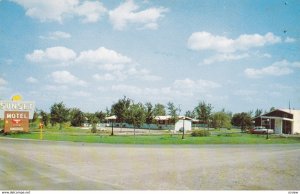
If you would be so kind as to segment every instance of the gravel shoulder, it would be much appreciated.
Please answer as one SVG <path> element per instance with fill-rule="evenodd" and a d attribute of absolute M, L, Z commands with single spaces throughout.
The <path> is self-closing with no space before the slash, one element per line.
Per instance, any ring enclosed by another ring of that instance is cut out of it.
<path fill-rule="evenodd" d="M 52 190 L 300 190 L 300 144 L 282 145 L 278 144 L 274 145 L 125 145 L 95 144 L 64 142 L 57 142 L 0 138 L 0 173 L 1 177 L 0 188 L 4 190 L 9 189 Z"/>

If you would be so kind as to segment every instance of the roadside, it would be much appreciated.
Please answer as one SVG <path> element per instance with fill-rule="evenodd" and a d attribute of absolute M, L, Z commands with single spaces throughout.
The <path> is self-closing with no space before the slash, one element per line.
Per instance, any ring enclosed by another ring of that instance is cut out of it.
<path fill-rule="evenodd" d="M 298 144 L 278 145 L 172 145 L 133 145 L 91 144 L 69 142 L 37 141 L 6 139 L 1 138 L 0 157 L 0 172 L 2 179 L 0 186 L 3 189 L 58 190 L 103 190 L 107 189 L 112 190 L 299 190 L 300 171 L 297 167 L 300 161 L 300 148 Z"/>

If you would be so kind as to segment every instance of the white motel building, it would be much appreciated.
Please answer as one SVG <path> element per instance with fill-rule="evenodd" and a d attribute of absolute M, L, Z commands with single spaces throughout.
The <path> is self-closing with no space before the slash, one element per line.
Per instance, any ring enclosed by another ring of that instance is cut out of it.
<path fill-rule="evenodd" d="M 255 122 L 255 126 L 263 126 L 267 128 L 272 129 L 274 130 L 275 134 L 295 134 L 299 133 L 300 135 L 300 110 L 286 109 L 277 109 L 275 110 L 257 117 L 252 120 Z"/>

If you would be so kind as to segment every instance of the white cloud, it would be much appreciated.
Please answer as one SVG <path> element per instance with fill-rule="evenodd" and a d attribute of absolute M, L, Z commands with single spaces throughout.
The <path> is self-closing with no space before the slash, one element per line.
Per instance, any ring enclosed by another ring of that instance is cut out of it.
<path fill-rule="evenodd" d="M 174 97 L 178 98 L 185 97 L 190 97 L 194 96 L 199 93 L 208 92 L 209 90 L 221 87 L 221 85 L 215 82 L 207 80 L 192 80 L 187 78 L 183 80 L 175 80 L 172 85 L 163 87 L 142 87 L 134 85 L 126 84 L 116 84 L 112 85 L 111 90 L 112 92 L 124 95 L 132 95 L 136 98 L 140 98 L 143 100 L 154 100 L 152 99 L 163 100 L 161 99 L 169 100 L 174 99 Z M 103 87 L 100 87 L 99 90 L 103 91 L 107 91 L 109 90 Z"/>
<path fill-rule="evenodd" d="M 49 1 L 33 0 L 11 0 L 14 2 L 22 6 L 26 11 L 26 15 L 30 17 L 38 19 L 42 22 L 51 21 L 56 21 L 62 23 L 63 19 L 67 17 L 71 17 L 76 16 L 83 17 L 83 22 L 97 22 L 100 18 L 102 14 L 106 12 L 106 8 L 100 2 L 96 1 L 85 1 L 81 3 L 79 0 L 53 0 Z"/>
<path fill-rule="evenodd" d="M 126 94 L 142 94 L 143 90 L 142 89 L 135 86 L 123 84 L 118 84 L 120 85 L 112 85 L 111 90 L 112 88 L 112 91 L 120 92 Z"/>
<path fill-rule="evenodd" d="M 73 96 L 78 97 L 90 97 L 91 95 L 91 93 L 83 91 L 74 91 L 70 94 Z"/>
<path fill-rule="evenodd" d="M 285 40 L 286 43 L 291 43 L 296 42 L 296 39 L 289 37 L 288 36 Z"/>
<path fill-rule="evenodd" d="M 200 79 L 198 80 L 192 80 L 188 78 L 187 78 L 183 80 L 175 80 L 173 85 L 174 85 L 175 88 L 184 89 L 200 90 L 205 90 L 210 89 L 222 87 L 221 86 L 220 84 L 213 81 Z"/>
<path fill-rule="evenodd" d="M 244 71 L 247 77 L 252 78 L 260 78 L 266 76 L 278 76 L 287 75 L 293 73 L 293 70 L 288 66 L 291 66 L 291 63 L 286 63 L 286 61 L 279 61 L 281 62 L 276 62 L 269 66 L 262 68 L 258 69 L 252 68 L 248 68 Z"/>
<path fill-rule="evenodd" d="M 6 85 L 7 83 L 8 82 L 4 79 L 0 77 L 0 87 Z"/>
<path fill-rule="evenodd" d="M 71 61 L 76 58 L 76 53 L 71 49 L 69 49 L 65 47 L 57 46 L 59 47 L 54 47 L 48 48 L 45 50 L 34 50 L 33 53 L 29 54 L 26 55 L 26 59 L 32 62 L 37 63 L 55 63 L 67 65 Z"/>
<path fill-rule="evenodd" d="M 51 32 L 46 36 L 39 36 L 40 39 L 48 39 L 52 40 L 65 39 L 71 38 L 71 35 L 68 33 L 60 31 L 54 31 L 56 32 Z"/>
<path fill-rule="evenodd" d="M 56 72 L 51 73 L 50 77 L 52 78 L 55 83 L 59 84 L 76 85 L 82 86 L 86 86 L 88 84 L 85 81 L 81 80 L 67 71 L 54 71 Z"/>
<path fill-rule="evenodd" d="M 158 25 L 157 22 L 160 18 L 164 17 L 164 13 L 165 13 L 169 10 L 167 9 L 162 7 L 156 8 L 149 8 L 138 12 L 139 6 L 135 4 L 133 0 L 128 0 L 118 6 L 116 9 L 109 11 L 109 18 L 115 29 L 119 30 L 123 30 L 128 24 L 139 24 L 143 25 L 143 28 L 152 29 L 157 29 Z"/>
<path fill-rule="evenodd" d="M 278 61 L 274 63 L 273 62 L 273 66 L 286 67 L 300 67 L 300 62 L 297 61 L 293 62 L 288 61 L 284 59 L 285 60 Z"/>
<path fill-rule="evenodd" d="M 95 22 L 99 21 L 100 17 L 107 11 L 105 7 L 100 2 L 96 1 L 85 1 L 74 9 L 74 13 L 75 13 L 79 16 L 85 17 L 82 20 L 84 23 Z"/>
<path fill-rule="evenodd" d="M 150 71 L 146 69 L 138 69 L 134 66 L 133 66 L 129 68 L 125 71 L 125 74 L 129 76 L 133 76 L 138 78 L 142 80 L 151 81 L 156 81 L 161 80 L 161 77 L 154 75 L 152 75 Z"/>
<path fill-rule="evenodd" d="M 79 63 L 88 64 L 101 64 L 99 65 L 110 64 L 112 65 L 117 64 L 121 64 L 130 63 L 132 60 L 128 57 L 116 52 L 117 51 L 106 49 L 105 47 L 101 47 L 95 50 L 82 51 L 77 59 L 78 64 Z"/>
<path fill-rule="evenodd" d="M 26 15 L 30 17 L 38 19 L 43 22 L 48 21 L 55 21 L 62 22 L 63 18 L 63 17 L 72 12 L 72 9 L 78 4 L 78 0 L 53 0 L 49 1 L 31 0 L 11 0 L 14 2 L 22 6 L 26 11 Z"/>
<path fill-rule="evenodd" d="M 231 39 L 224 36 L 217 36 L 212 34 L 208 32 L 203 31 L 201 32 L 196 32 L 191 35 L 188 40 L 188 47 L 193 50 L 211 50 L 223 53 L 227 53 L 239 51 L 244 51 L 252 48 L 265 46 L 265 45 L 278 43 L 282 41 L 280 37 L 276 36 L 272 33 L 270 32 L 264 35 L 256 34 L 244 34 L 240 35 L 237 39 Z"/>
<path fill-rule="evenodd" d="M 104 64 L 99 67 L 102 69 L 108 71 L 120 71 L 124 69 L 125 67 L 125 65 L 123 64 L 115 64 L 107 63 L 109 64 Z"/>
<path fill-rule="evenodd" d="M 134 63 L 132 59 L 128 57 L 113 50 L 108 49 L 104 47 L 101 47 L 95 50 L 89 50 L 83 51 L 78 55 L 71 49 L 64 47 L 52 47 L 44 50 L 35 50 L 31 53 L 26 55 L 26 59 L 30 61 L 35 63 L 39 63 L 55 65 L 72 65 L 77 64 L 86 67 L 96 67 L 101 70 L 106 71 L 104 76 L 94 75 L 94 79 L 99 80 L 115 80 L 122 81 L 130 77 L 137 78 L 141 80 L 152 81 L 157 81 L 161 79 L 161 77 L 154 75 L 152 75 L 150 71 L 144 68 L 138 68 L 139 65 Z"/>
<path fill-rule="evenodd" d="M 45 85 L 45 87 L 43 89 L 50 91 L 64 91 L 68 89 L 69 88 L 65 85 Z"/>
<path fill-rule="evenodd" d="M 95 80 L 100 81 L 104 80 L 105 81 L 111 81 L 116 79 L 115 76 L 109 73 L 107 73 L 103 75 L 97 74 L 95 74 L 92 76 Z"/>
<path fill-rule="evenodd" d="M 26 80 L 26 82 L 31 83 L 33 84 L 38 82 L 38 80 L 36 78 L 32 77 L 28 77 Z"/>
<path fill-rule="evenodd" d="M 218 54 L 208 58 L 204 59 L 203 62 L 205 64 L 211 64 L 217 62 L 231 61 L 238 60 L 246 58 L 248 58 L 250 55 L 246 53 L 242 54 L 238 54 L 234 55 L 235 54 L 221 53 L 223 54 Z"/>

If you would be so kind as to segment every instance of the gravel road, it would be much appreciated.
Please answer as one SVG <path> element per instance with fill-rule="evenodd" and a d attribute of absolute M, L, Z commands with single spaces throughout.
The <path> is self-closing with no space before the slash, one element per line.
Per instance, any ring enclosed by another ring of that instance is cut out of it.
<path fill-rule="evenodd" d="M 0 189 L 33 190 L 300 190 L 300 144 L 280 145 L 153 145 L 120 145 L 41 141 L 0 138 Z"/>

